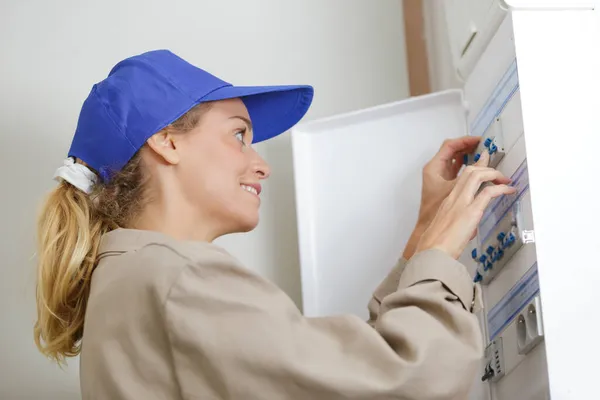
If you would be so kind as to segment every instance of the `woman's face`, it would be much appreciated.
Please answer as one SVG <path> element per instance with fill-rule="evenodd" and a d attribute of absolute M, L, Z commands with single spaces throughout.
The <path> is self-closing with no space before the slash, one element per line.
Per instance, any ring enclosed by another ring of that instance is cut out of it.
<path fill-rule="evenodd" d="M 239 99 L 232 99 L 212 103 L 211 107 L 202 116 L 197 126 L 189 132 L 174 134 L 170 137 L 171 159 L 167 153 L 166 161 L 170 160 L 173 168 L 169 168 L 170 179 L 175 180 L 178 184 L 169 184 L 169 190 L 180 192 L 177 202 L 181 211 L 188 210 L 178 218 L 188 219 L 184 222 L 199 224 L 209 232 L 210 240 L 225 234 L 252 230 L 258 225 L 261 187 L 260 182 L 269 176 L 269 168 L 266 163 L 251 146 L 253 135 L 252 126 L 248 112 L 243 102 Z"/>

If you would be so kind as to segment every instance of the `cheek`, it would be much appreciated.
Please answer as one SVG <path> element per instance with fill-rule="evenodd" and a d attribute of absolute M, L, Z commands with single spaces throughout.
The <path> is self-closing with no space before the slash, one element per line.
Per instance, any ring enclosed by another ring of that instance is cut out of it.
<path fill-rule="evenodd" d="M 201 204 L 214 210 L 219 204 L 228 208 L 240 200 L 236 197 L 244 194 L 240 186 L 240 177 L 244 174 L 240 172 L 239 164 L 236 160 L 235 155 L 230 152 L 224 151 L 216 151 L 210 154 L 199 154 L 187 162 L 185 166 L 184 179 L 184 190 L 191 196 L 196 204 Z"/>
<path fill-rule="evenodd" d="M 182 184 L 184 189 L 195 188 L 199 188 L 205 185 L 207 179 L 210 175 L 208 173 L 210 163 L 198 156 L 199 157 L 191 157 L 180 163 L 180 167 L 182 178 Z"/>
<path fill-rule="evenodd" d="M 243 190 L 240 185 L 242 181 L 250 176 L 251 160 L 246 153 L 233 145 L 211 146 L 211 151 L 186 152 L 182 158 L 180 165 L 182 178 L 182 187 L 188 202 L 194 206 L 223 220 L 234 220 L 240 223 L 244 221 L 254 223 L 255 215 L 257 211 L 257 200 Z"/>
<path fill-rule="evenodd" d="M 214 184 L 212 176 L 214 169 L 214 162 L 210 153 L 202 151 L 192 151 L 195 149 L 190 146 L 190 149 L 182 152 L 180 162 L 177 167 L 179 186 L 185 197 L 188 203 L 195 204 L 200 204 L 209 197 L 209 192 Z"/>
<path fill-rule="evenodd" d="M 210 208 L 221 215 L 227 220 L 247 224 L 249 219 L 253 221 L 258 210 L 259 201 L 251 194 L 247 192 L 241 187 L 241 183 L 245 180 L 252 179 L 249 175 L 249 163 L 246 156 L 242 153 L 238 151 L 236 152 L 231 152 L 226 158 L 220 159 L 228 162 L 219 162 L 218 167 L 214 169 L 208 181 L 210 186 L 209 190 L 211 201 Z"/>

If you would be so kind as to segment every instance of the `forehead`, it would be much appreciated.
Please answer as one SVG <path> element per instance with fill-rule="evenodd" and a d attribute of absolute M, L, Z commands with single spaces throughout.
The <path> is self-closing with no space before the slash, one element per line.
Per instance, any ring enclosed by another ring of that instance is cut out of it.
<path fill-rule="evenodd" d="M 242 117 L 247 119 L 251 119 L 250 118 L 248 111 L 245 105 L 242 100 L 238 98 L 233 98 L 235 99 L 230 99 L 213 102 L 211 106 L 209 114 L 216 118 L 221 118 L 228 119 L 232 117 Z"/>
<path fill-rule="evenodd" d="M 246 134 L 246 138 L 245 142 L 252 143 L 253 137 L 253 128 L 247 108 L 241 99 L 237 98 L 211 102 L 207 111 L 200 119 L 199 123 L 195 129 L 197 132 L 227 133 L 234 129 L 238 130 L 245 126 L 247 127 Z"/>

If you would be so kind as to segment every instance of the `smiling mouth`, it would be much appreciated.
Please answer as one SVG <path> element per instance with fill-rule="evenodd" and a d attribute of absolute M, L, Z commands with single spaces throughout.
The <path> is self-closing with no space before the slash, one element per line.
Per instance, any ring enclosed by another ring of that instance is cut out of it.
<path fill-rule="evenodd" d="M 242 184 L 241 187 L 245 190 L 258 196 L 258 192 L 257 189 L 251 186 L 246 185 Z"/>

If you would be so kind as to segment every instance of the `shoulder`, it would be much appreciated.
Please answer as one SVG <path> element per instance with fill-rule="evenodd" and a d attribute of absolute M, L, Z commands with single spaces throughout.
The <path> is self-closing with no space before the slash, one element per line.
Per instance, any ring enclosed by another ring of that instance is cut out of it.
<path fill-rule="evenodd" d="M 175 291 L 185 288 L 198 288 L 228 279 L 234 276 L 247 278 L 256 277 L 251 271 L 244 267 L 242 263 L 223 248 L 210 243 L 196 243 L 172 241 L 165 241 L 146 244 L 136 252 L 136 256 L 145 269 L 154 285 L 159 287 L 164 301 Z"/>
<path fill-rule="evenodd" d="M 275 289 L 274 285 L 268 280 L 246 267 L 235 257 L 218 245 L 203 243 L 200 248 L 190 249 L 184 246 L 169 247 L 168 251 L 175 252 L 183 261 L 179 266 L 178 276 L 174 281 L 168 297 L 173 298 L 180 296 L 186 297 L 200 294 L 204 295 L 218 291 L 232 295 L 234 291 L 239 294 L 248 291 L 261 291 Z M 153 251 L 149 247 L 146 251 Z"/>
<path fill-rule="evenodd" d="M 246 267 L 235 257 L 223 248 L 214 244 L 204 243 L 187 245 L 186 243 L 177 242 L 170 244 L 162 243 L 160 247 L 167 246 L 163 249 L 159 250 L 153 245 L 146 247 L 145 252 L 164 251 L 176 255 L 179 260 L 177 275 L 173 275 L 168 292 L 165 297 L 165 304 L 170 305 L 169 309 L 174 310 L 173 304 L 186 304 L 185 308 L 191 307 L 195 308 L 210 309 L 216 305 L 222 305 L 227 304 L 233 308 L 250 306 L 251 304 L 270 303 L 276 298 L 280 304 L 291 305 L 290 301 L 280 288 L 268 279 Z"/>
<path fill-rule="evenodd" d="M 203 242 L 181 241 L 153 233 L 123 230 L 108 235 L 103 238 L 99 256 L 99 264 L 94 272 L 93 285 L 96 293 L 114 293 L 117 288 L 127 289 L 131 294 L 145 292 L 161 302 L 165 301 L 173 287 L 183 280 L 192 280 L 191 284 L 197 285 L 199 280 L 213 280 L 230 274 L 245 275 L 252 275 L 239 261 L 223 248 L 215 244 Z"/>
<path fill-rule="evenodd" d="M 275 318 L 301 318 L 300 311 L 290 298 L 276 285 L 268 279 L 243 266 L 237 259 L 217 247 L 210 248 L 210 250 L 196 253 L 180 270 L 165 296 L 163 305 L 165 314 L 165 321 L 169 329 L 181 337 L 194 338 L 200 330 L 206 332 L 206 326 L 236 324 L 233 319 L 249 322 L 264 321 L 265 325 Z"/>

